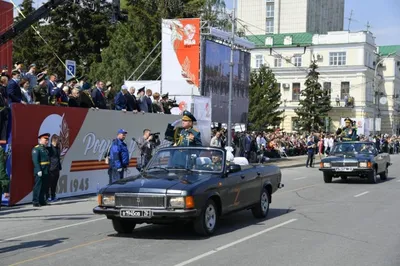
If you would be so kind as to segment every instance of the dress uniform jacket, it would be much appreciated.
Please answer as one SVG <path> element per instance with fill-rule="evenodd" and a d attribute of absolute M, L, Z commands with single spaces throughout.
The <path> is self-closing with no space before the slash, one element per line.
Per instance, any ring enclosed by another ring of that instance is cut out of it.
<path fill-rule="evenodd" d="M 178 138 L 177 146 L 196 147 L 202 146 L 201 135 L 199 131 L 193 128 L 188 128 L 190 129 L 183 129 L 180 133 L 179 140 Z M 189 137 L 190 133 L 194 135 L 194 138 L 191 140 Z"/>

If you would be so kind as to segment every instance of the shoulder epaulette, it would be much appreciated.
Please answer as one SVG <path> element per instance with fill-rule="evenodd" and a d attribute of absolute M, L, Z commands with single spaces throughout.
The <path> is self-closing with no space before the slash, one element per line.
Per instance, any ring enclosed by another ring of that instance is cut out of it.
<path fill-rule="evenodd" d="M 192 128 L 193 131 L 198 132 L 200 131 L 198 129 Z"/>
<path fill-rule="evenodd" d="M 41 145 L 37 145 L 33 148 L 37 148 Z"/>

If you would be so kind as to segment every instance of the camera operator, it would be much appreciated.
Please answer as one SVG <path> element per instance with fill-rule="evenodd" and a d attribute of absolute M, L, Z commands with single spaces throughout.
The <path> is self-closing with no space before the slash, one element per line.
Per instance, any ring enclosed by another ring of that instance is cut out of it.
<path fill-rule="evenodd" d="M 154 148 L 160 144 L 159 135 L 159 133 L 156 133 L 152 134 L 150 129 L 144 129 L 143 134 L 143 136 L 139 138 L 138 142 L 139 150 L 140 148 L 141 161 L 139 165 L 139 169 L 143 169 L 151 159 Z"/>

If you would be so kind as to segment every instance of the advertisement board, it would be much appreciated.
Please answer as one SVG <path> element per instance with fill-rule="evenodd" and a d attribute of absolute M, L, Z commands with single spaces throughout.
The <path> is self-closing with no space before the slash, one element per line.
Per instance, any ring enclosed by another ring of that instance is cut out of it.
<path fill-rule="evenodd" d="M 212 122 L 228 123 L 228 106 L 230 66 L 230 47 L 206 39 L 205 44 L 203 71 L 202 95 L 211 98 L 212 108 Z M 232 123 L 247 123 L 247 118 L 249 102 L 250 63 L 251 58 L 250 53 L 237 50 L 234 51 L 234 72 L 233 83 L 232 106 Z"/>
<path fill-rule="evenodd" d="M 162 20 L 162 93 L 168 93 L 171 95 L 189 95 L 200 95 L 199 86 L 200 56 L 200 18 L 193 18 L 191 19 L 166 19 Z"/>
<path fill-rule="evenodd" d="M 175 121 L 180 118 L 174 115 L 154 114 L 150 113 L 140 114 L 126 113 L 108 110 L 97 110 L 78 108 L 70 108 L 14 104 L 12 108 L 12 129 L 11 156 L 12 160 L 11 173 L 10 200 L 11 205 L 30 202 L 32 198 L 32 192 L 34 177 L 31 150 L 37 143 L 39 134 L 45 133 L 56 134 L 60 136 L 61 147 L 62 167 L 57 190 L 59 198 L 95 193 L 101 187 L 108 184 L 108 166 L 104 161 L 104 156 L 112 141 L 116 137 L 118 129 L 124 128 L 127 132 L 126 142 L 130 153 L 130 164 L 126 176 L 137 174 L 136 164 L 139 154 L 137 144 L 132 139 L 141 137 L 145 128 L 150 129 L 153 133 L 160 132 L 160 138 L 163 139 L 167 124 Z"/>
<path fill-rule="evenodd" d="M 195 113 L 193 113 L 197 120 L 197 127 L 200 131 L 202 135 L 202 142 L 204 146 L 209 146 L 211 139 L 211 114 L 212 116 L 211 99 L 208 97 L 194 96 L 193 98 L 194 112 Z"/>

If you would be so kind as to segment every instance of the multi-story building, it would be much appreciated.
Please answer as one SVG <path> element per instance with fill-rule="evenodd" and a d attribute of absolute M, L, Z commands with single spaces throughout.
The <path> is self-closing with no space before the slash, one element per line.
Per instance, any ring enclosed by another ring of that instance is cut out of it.
<path fill-rule="evenodd" d="M 265 34 L 298 33 L 307 32 L 323 34 L 329 31 L 339 31 L 343 30 L 344 14 L 344 0 L 238 0 L 237 11 L 237 16 L 239 20 L 239 27 L 244 26 L 245 34 Z"/>
<path fill-rule="evenodd" d="M 325 34 L 297 33 L 290 34 L 258 35 L 248 36 L 249 40 L 256 44 L 256 48 L 251 51 L 252 56 L 251 65 L 253 69 L 258 69 L 263 63 L 272 69 L 281 89 L 282 99 L 282 107 L 285 116 L 282 126 L 287 132 L 297 131 L 295 109 L 298 108 L 301 90 L 305 88 L 305 82 L 311 60 L 317 60 L 320 82 L 324 89 L 328 91 L 331 98 L 332 109 L 329 114 L 330 122 L 330 131 L 334 131 L 341 124 L 341 119 L 348 117 L 366 119 L 362 133 L 372 133 L 372 126 L 374 114 L 381 119 L 381 128 L 377 122 L 376 127 L 377 131 L 388 133 L 397 133 L 399 125 L 398 113 L 400 86 L 400 49 L 398 55 L 390 54 L 396 52 L 397 46 L 377 47 L 373 36 L 370 32 L 356 32 L 338 31 Z M 345 106 L 345 100 L 355 98 L 352 106 Z M 383 63 L 376 65 L 380 60 L 390 55 L 388 59 L 383 59 Z M 379 105 L 375 102 L 375 98 L 380 98 Z M 376 92 L 381 96 L 374 97 Z"/>

